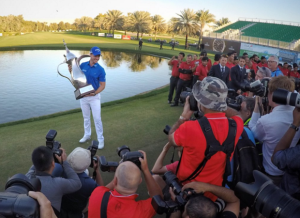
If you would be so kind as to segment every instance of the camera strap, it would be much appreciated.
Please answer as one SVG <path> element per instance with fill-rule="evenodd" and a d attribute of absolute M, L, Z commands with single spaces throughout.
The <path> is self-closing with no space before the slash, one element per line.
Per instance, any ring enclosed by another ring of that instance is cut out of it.
<path fill-rule="evenodd" d="M 230 119 L 228 119 L 229 129 L 228 134 L 226 139 L 222 145 L 220 145 L 220 142 L 216 139 L 214 135 L 210 124 L 207 118 L 206 117 L 202 117 L 202 118 L 198 120 L 199 124 L 206 139 L 207 143 L 206 151 L 205 152 L 205 156 L 203 160 L 189 177 L 182 181 L 180 182 L 183 182 L 194 179 L 201 173 L 205 166 L 208 160 L 215 154 L 220 151 L 224 152 L 226 155 L 226 163 L 225 172 L 223 178 L 223 182 L 227 181 L 227 177 L 231 174 L 230 159 L 231 155 L 234 150 L 235 139 L 236 133 L 236 124 L 234 120 Z"/>
<path fill-rule="evenodd" d="M 100 213 L 100 217 L 103 218 L 107 218 L 107 209 L 109 198 L 111 194 L 109 191 L 107 192 L 105 192 L 103 196 L 101 205 L 100 210 L 101 210 Z"/>

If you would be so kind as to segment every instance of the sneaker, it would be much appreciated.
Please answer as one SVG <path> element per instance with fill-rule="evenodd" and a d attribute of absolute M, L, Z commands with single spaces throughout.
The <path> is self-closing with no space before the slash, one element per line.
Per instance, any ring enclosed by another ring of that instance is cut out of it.
<path fill-rule="evenodd" d="M 168 104 L 171 104 L 173 102 L 169 101 L 168 100 Z"/>
<path fill-rule="evenodd" d="M 174 103 L 169 106 L 173 107 L 178 106 L 178 103 Z"/>
<path fill-rule="evenodd" d="M 84 143 L 91 138 L 89 137 L 91 136 L 84 136 L 83 138 L 79 140 L 80 143 Z"/>
<path fill-rule="evenodd" d="M 103 149 L 104 147 L 104 142 L 105 141 L 101 140 L 98 139 L 99 144 L 98 145 L 98 149 Z"/>

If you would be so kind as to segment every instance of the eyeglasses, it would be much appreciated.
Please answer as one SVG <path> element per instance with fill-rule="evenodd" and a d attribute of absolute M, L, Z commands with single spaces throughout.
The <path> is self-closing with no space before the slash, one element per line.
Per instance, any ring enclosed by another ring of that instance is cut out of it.
<path fill-rule="evenodd" d="M 275 61 L 266 61 L 269 63 L 273 63 L 277 61 Z"/>

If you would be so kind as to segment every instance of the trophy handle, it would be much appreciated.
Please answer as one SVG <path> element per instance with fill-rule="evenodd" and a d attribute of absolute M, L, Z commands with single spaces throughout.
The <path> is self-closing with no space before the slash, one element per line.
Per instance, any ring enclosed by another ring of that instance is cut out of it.
<path fill-rule="evenodd" d="M 91 56 L 89 55 L 83 55 L 79 57 L 76 61 L 78 65 L 79 66 L 80 66 L 80 62 L 82 58 L 86 58 Z"/>
<path fill-rule="evenodd" d="M 59 67 L 61 64 L 65 64 L 67 62 L 62 62 L 64 63 L 59 64 L 57 68 L 57 71 L 59 75 L 63 77 L 68 79 L 73 86 L 74 86 L 73 82 L 66 76 L 62 75 L 59 71 Z"/>

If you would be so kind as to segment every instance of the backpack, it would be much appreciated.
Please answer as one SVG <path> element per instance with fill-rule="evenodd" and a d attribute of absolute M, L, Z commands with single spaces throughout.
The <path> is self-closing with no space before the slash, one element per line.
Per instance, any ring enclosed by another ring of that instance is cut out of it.
<path fill-rule="evenodd" d="M 182 183 L 186 181 L 194 179 L 201 173 L 205 166 L 207 162 L 213 155 L 220 151 L 224 152 L 226 155 L 226 163 L 225 172 L 223 176 L 223 183 L 224 185 L 227 181 L 227 177 L 231 174 L 230 159 L 231 155 L 234 150 L 235 139 L 236 133 L 236 123 L 233 119 L 228 119 L 229 129 L 228 134 L 226 139 L 222 145 L 220 145 L 220 143 L 215 137 L 213 133 L 212 129 L 208 120 L 204 115 L 201 119 L 198 119 L 199 124 L 205 137 L 207 142 L 206 145 L 205 156 L 203 160 L 194 171 L 190 176 L 180 182 Z M 179 163 L 177 167 L 176 174 L 177 174 L 180 165 L 181 159 L 180 157 Z"/>
<path fill-rule="evenodd" d="M 248 183 L 248 184 L 254 182 L 253 171 L 254 170 L 262 171 L 262 164 L 260 161 L 258 153 L 255 145 L 249 138 L 245 130 L 246 129 L 244 129 L 240 138 L 236 146 L 233 157 L 233 178 L 232 182 L 227 183 L 231 189 L 234 189 L 237 183 L 239 182 Z"/>

